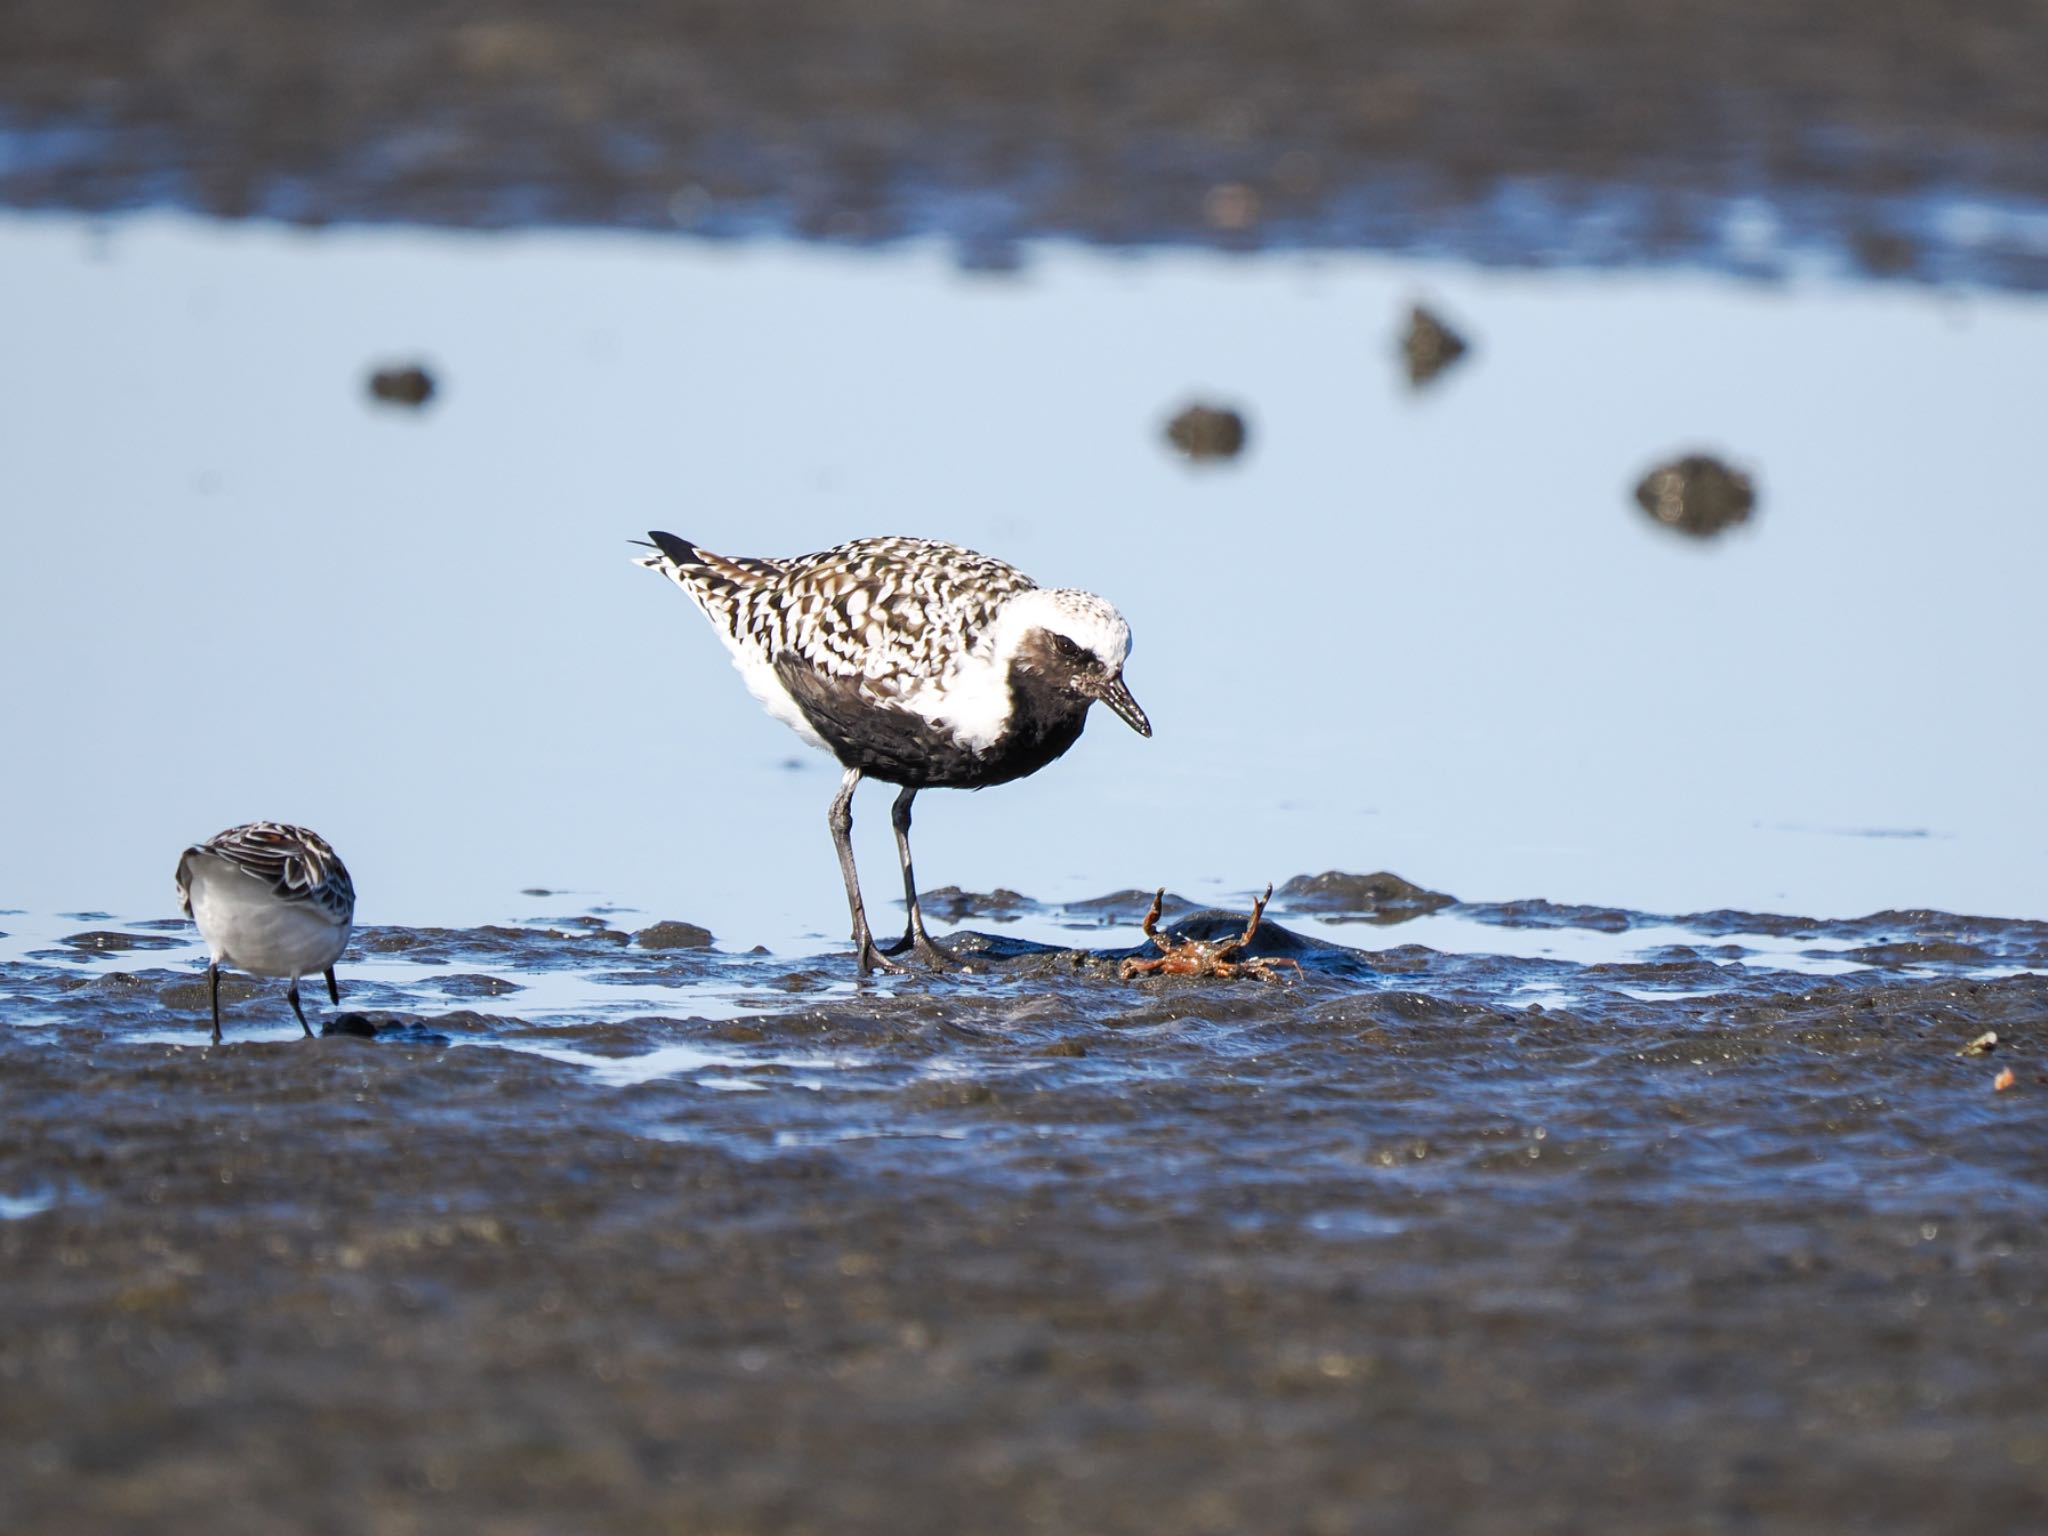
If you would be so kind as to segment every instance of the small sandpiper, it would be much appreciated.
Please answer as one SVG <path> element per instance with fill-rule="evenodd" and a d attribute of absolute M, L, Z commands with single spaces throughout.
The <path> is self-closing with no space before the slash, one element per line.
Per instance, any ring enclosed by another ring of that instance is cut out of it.
<path fill-rule="evenodd" d="M 304 974 L 324 974 L 333 1004 L 341 1000 L 333 967 L 345 949 L 352 930 L 355 896 L 349 873 L 328 842 L 306 828 L 271 822 L 257 822 L 231 828 L 183 852 L 175 876 L 180 907 L 196 923 L 208 947 L 214 1044 L 221 1042 L 219 975 L 224 962 L 256 975 L 289 978 L 287 998 L 308 1039 L 312 1034 L 301 1005 L 297 982 Z"/>
<path fill-rule="evenodd" d="M 1065 753 L 1081 736 L 1089 706 L 1100 700 L 1142 736 L 1151 736 L 1150 723 L 1122 679 L 1131 642 L 1129 627 L 1113 605 L 1088 591 L 1041 588 L 1012 566 L 951 544 L 907 537 L 869 538 L 796 558 L 723 557 L 658 530 L 637 563 L 672 577 L 711 622 L 755 698 L 807 742 L 835 755 L 846 771 L 828 816 L 849 904 L 860 973 L 903 969 L 885 957 L 909 951 L 936 968 L 955 962 L 925 931 L 909 848 L 912 800 L 925 787 L 981 789 L 1032 774 Z M 884 950 L 876 946 L 865 915 L 851 848 L 851 801 L 863 775 L 902 787 L 891 812 L 909 914 L 904 940 Z"/>

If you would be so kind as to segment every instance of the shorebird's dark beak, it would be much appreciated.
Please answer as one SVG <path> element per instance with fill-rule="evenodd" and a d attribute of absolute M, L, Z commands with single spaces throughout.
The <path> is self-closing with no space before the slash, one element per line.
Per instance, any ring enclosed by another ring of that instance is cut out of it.
<path fill-rule="evenodd" d="M 1150 737 L 1152 730 L 1147 716 L 1132 695 L 1120 675 L 1110 679 L 1103 685 L 1098 697 L 1105 703 L 1127 724 L 1142 736 Z"/>

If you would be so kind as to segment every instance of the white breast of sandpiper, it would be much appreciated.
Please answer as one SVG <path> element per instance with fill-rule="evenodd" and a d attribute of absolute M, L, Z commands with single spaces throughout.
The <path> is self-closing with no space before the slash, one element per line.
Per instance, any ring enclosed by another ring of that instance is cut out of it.
<path fill-rule="evenodd" d="M 313 901 L 283 901 L 267 884 L 218 857 L 201 853 L 192 859 L 189 894 L 192 916 L 215 961 L 225 961 L 255 974 L 296 978 L 332 967 L 346 948 L 353 926 Z"/>
<path fill-rule="evenodd" d="M 346 867 L 325 840 L 305 828 L 277 822 L 254 822 L 232 828 L 184 850 L 174 884 L 183 910 L 194 919 L 216 962 L 226 960 L 258 974 L 294 977 L 324 969 L 338 960 L 350 937 L 355 906 L 354 888 Z"/>

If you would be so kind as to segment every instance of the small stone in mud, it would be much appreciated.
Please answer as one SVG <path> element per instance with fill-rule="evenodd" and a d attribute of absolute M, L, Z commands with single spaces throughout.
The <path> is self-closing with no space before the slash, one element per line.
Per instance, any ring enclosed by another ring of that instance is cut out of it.
<path fill-rule="evenodd" d="M 1900 231 L 1878 228 L 1863 228 L 1851 232 L 1850 245 L 1857 262 L 1866 273 L 1875 276 L 1895 276 L 1913 271 L 1919 264 L 1919 249 L 1911 236 Z"/>
<path fill-rule="evenodd" d="M 1650 471 L 1635 489 L 1636 500 L 1654 520 L 1691 536 L 1705 538 L 1748 520 L 1757 500 L 1751 477 L 1710 456 L 1692 453 Z"/>
<path fill-rule="evenodd" d="M 710 931 L 692 923 L 673 921 L 664 921 L 637 932 L 633 937 L 640 947 L 651 949 L 706 948 L 713 946 L 714 938 Z"/>
<path fill-rule="evenodd" d="M 1198 461 L 1234 458 L 1244 449 L 1248 435 L 1245 419 L 1237 410 L 1193 403 L 1172 419 L 1167 428 L 1168 440 L 1188 459 Z"/>
<path fill-rule="evenodd" d="M 323 1037 L 335 1036 L 359 1038 L 375 1038 L 378 1033 L 378 1026 L 370 1017 L 360 1013 L 350 1012 L 323 1021 L 320 1032 Z"/>
<path fill-rule="evenodd" d="M 1388 871 L 1361 875 L 1328 870 L 1320 875 L 1293 877 L 1280 887 L 1278 894 L 1288 910 L 1360 916 L 1375 922 L 1395 923 L 1423 915 L 1455 903 L 1456 897 L 1429 890 Z"/>
<path fill-rule="evenodd" d="M 1989 1054 L 1996 1049 L 1999 1037 L 1995 1031 L 1987 1031 L 1971 1041 L 1956 1053 L 1960 1056 L 1977 1056 Z"/>
<path fill-rule="evenodd" d="M 2016 1079 L 2012 1068 L 2008 1067 L 2001 1070 L 1994 1079 L 1993 1086 L 1995 1092 L 2002 1092 L 2012 1087 Z"/>
<path fill-rule="evenodd" d="M 1023 272 L 1025 258 L 1021 248 L 1014 239 L 1002 234 L 988 235 L 968 235 L 958 240 L 954 248 L 955 263 L 961 272 L 999 278 Z"/>
<path fill-rule="evenodd" d="M 1872 966 L 1898 968 L 1936 964 L 1989 964 L 1994 958 L 1977 946 L 1950 940 L 1916 941 L 1907 940 L 1865 946 L 1846 952 L 1844 958 Z"/>
<path fill-rule="evenodd" d="M 455 998 L 496 997 L 523 990 L 523 984 L 492 975 L 473 973 L 458 973 L 431 978 L 424 983 L 445 996 Z"/>
<path fill-rule="evenodd" d="M 1414 388 L 1425 386 L 1467 353 L 1469 345 L 1466 339 L 1429 310 L 1420 305 L 1413 305 L 1410 310 L 1409 321 L 1401 343 L 1409 384 Z"/>
<path fill-rule="evenodd" d="M 416 408 L 425 404 L 435 393 L 436 385 L 432 376 L 422 367 L 417 364 L 375 369 L 368 384 L 373 398 L 382 402 Z"/>

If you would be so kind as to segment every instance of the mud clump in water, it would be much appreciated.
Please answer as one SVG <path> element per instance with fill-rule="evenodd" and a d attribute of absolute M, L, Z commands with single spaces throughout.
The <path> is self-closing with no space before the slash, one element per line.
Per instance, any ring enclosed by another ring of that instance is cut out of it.
<path fill-rule="evenodd" d="M 1469 345 L 1465 338 L 1425 307 L 1417 304 L 1411 308 L 1407 327 L 1402 338 L 1401 350 L 1410 386 L 1419 389 L 1433 382 L 1437 377 L 1467 354 Z"/>
<path fill-rule="evenodd" d="M 523 984 L 498 976 L 476 973 L 456 973 L 431 978 L 421 983 L 443 996 L 461 999 L 490 998 L 504 996 L 523 990 Z"/>
<path fill-rule="evenodd" d="M 82 952 L 103 953 L 180 948 L 186 940 L 176 936 L 103 930 L 71 934 L 59 942 Z"/>
<path fill-rule="evenodd" d="M 1656 522 L 1696 538 L 1708 538 L 1749 519 L 1757 502 L 1752 477 L 1709 455 L 1691 454 L 1651 470 L 1636 487 L 1635 500 Z"/>
<path fill-rule="evenodd" d="M 1242 453 L 1248 440 L 1248 429 L 1243 415 L 1234 409 L 1203 404 L 1193 404 L 1180 411 L 1169 423 L 1165 432 L 1169 441 L 1187 460 L 1203 462 L 1233 459 Z"/>
<path fill-rule="evenodd" d="M 1456 897 L 1430 890 L 1388 871 L 1361 875 L 1329 870 L 1321 874 L 1295 876 L 1280 887 L 1277 893 L 1282 909 L 1335 917 L 1349 917 L 1382 924 L 1403 922 L 1454 904 Z"/>
<path fill-rule="evenodd" d="M 1003 887 L 987 893 L 966 891 L 954 885 L 921 893 L 921 906 L 926 914 L 954 924 L 974 917 L 999 922 L 1014 921 L 1024 915 L 1042 910 L 1039 903 L 1021 893 Z"/>
<path fill-rule="evenodd" d="M 1852 230 L 1850 237 L 1850 248 L 1857 262 L 1865 272 L 1877 277 L 1894 277 L 1912 273 L 1920 264 L 1920 249 L 1910 234 L 1890 229 L 1865 227 Z"/>
<path fill-rule="evenodd" d="M 1128 888 L 1096 897 L 1076 900 L 1062 904 L 1059 910 L 1069 927 L 1104 927 L 1119 924 L 1138 925 L 1154 898 L 1154 891 Z M 1170 922 L 1197 909 L 1197 904 L 1175 894 L 1167 893 L 1161 912 Z"/>
<path fill-rule="evenodd" d="M 669 949 L 703 949 L 713 946 L 714 937 L 708 929 L 692 923 L 666 920 L 634 933 L 633 941 L 642 948 L 662 950 Z"/>
<path fill-rule="evenodd" d="M 368 387 L 372 398 L 380 402 L 416 409 L 426 404 L 436 393 L 436 381 L 426 369 L 417 364 L 377 368 L 371 373 Z"/>

